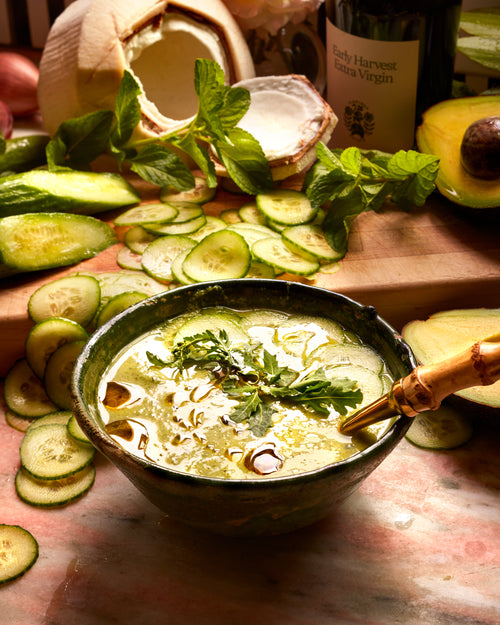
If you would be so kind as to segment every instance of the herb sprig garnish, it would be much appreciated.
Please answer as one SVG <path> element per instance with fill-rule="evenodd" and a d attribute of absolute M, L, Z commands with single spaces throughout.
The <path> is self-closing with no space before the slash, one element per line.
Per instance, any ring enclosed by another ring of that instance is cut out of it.
<path fill-rule="evenodd" d="M 226 332 L 222 329 L 216 334 L 208 330 L 185 339 L 173 348 L 174 359 L 168 363 L 162 361 L 152 354 L 147 354 L 151 364 L 158 366 L 172 366 L 181 370 L 193 364 L 210 371 L 228 395 L 239 398 L 240 402 L 228 416 L 235 423 L 247 422 L 250 430 L 257 436 L 264 436 L 271 426 L 274 412 L 271 400 L 276 399 L 300 405 L 324 417 L 329 415 L 331 408 L 343 415 L 347 414 L 347 407 L 354 408 L 362 401 L 362 392 L 356 388 L 356 382 L 343 378 L 329 378 L 323 369 L 314 370 L 301 377 L 299 373 L 290 368 L 279 365 L 276 356 L 257 345 L 232 345 Z"/>
<path fill-rule="evenodd" d="M 414 206 L 422 206 L 435 188 L 435 181 L 439 168 L 439 158 L 433 155 L 421 153 L 413 150 L 406 151 L 401 150 L 393 154 L 376 151 L 362 151 L 355 147 L 331 150 L 319 142 L 316 150 L 317 160 L 306 176 L 303 187 L 304 191 L 314 206 L 328 205 L 328 210 L 322 225 L 325 236 L 331 247 L 344 255 L 347 251 L 348 237 L 351 225 L 356 216 L 367 210 L 379 211 L 388 197 L 403 210 L 409 210 Z"/>
<path fill-rule="evenodd" d="M 246 193 L 255 194 L 270 189 L 273 183 L 269 165 L 259 142 L 249 133 L 236 126 L 249 107 L 250 95 L 247 89 L 225 85 L 224 72 L 216 62 L 206 59 L 197 59 L 195 63 L 194 86 L 198 101 L 198 111 L 194 118 L 183 127 L 157 138 L 134 140 L 133 131 L 141 120 L 140 87 L 131 73 L 125 70 L 117 95 L 114 110 L 100 110 L 63 122 L 46 148 L 48 168 L 52 171 L 63 168 L 87 169 L 95 158 L 104 153 L 113 155 L 119 167 L 126 163 L 142 178 L 158 186 L 171 185 L 180 191 L 190 189 L 195 185 L 193 175 L 189 168 L 173 149 L 191 158 L 203 172 L 210 187 L 217 187 L 217 180 L 214 163 L 205 144 L 211 146 L 235 183 Z"/>

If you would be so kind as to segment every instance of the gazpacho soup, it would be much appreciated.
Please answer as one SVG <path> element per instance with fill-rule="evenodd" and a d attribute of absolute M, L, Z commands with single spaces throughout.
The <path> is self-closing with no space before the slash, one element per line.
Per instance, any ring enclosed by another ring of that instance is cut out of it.
<path fill-rule="evenodd" d="M 338 425 L 355 410 L 386 393 L 394 382 L 381 356 L 352 333 L 331 319 L 264 310 L 238 311 L 217 306 L 170 319 L 137 339 L 116 356 L 104 375 L 99 390 L 99 409 L 109 435 L 132 454 L 177 471 L 212 478 L 251 479 L 292 475 L 313 470 L 350 457 L 382 436 L 390 426 L 390 421 L 370 426 L 358 440 L 338 433 Z"/>

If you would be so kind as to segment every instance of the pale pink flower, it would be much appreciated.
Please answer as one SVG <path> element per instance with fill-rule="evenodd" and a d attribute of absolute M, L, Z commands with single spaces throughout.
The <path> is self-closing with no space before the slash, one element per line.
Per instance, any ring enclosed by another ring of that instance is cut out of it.
<path fill-rule="evenodd" d="M 280 28 L 284 26 L 289 22 L 298 23 L 303 22 L 309 13 L 317 10 L 324 0 L 224 0 L 224 2 L 244 32 L 253 29 L 263 27 L 272 34 L 276 34 Z"/>

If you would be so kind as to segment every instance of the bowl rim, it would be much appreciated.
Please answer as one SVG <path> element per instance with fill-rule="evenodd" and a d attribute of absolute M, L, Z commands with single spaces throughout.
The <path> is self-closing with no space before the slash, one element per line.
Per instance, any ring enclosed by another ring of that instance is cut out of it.
<path fill-rule="evenodd" d="M 284 280 L 268 279 L 247 279 L 243 278 L 200 283 L 185 285 L 154 295 L 131 306 L 114 317 L 92 334 L 76 361 L 72 375 L 71 390 L 73 401 L 73 408 L 77 421 L 93 444 L 114 464 L 113 456 L 118 452 L 120 456 L 120 463 L 129 466 L 138 465 L 152 475 L 164 477 L 180 482 L 194 484 L 198 486 L 216 486 L 228 489 L 261 489 L 301 482 L 307 482 L 327 477 L 357 463 L 365 457 L 376 456 L 388 446 L 389 450 L 399 442 L 413 420 L 405 415 L 395 416 L 393 422 L 383 436 L 370 446 L 345 459 L 333 462 L 301 473 L 251 478 L 225 478 L 197 475 L 162 466 L 152 461 L 137 456 L 120 445 L 89 417 L 86 411 L 86 403 L 82 395 L 81 380 L 85 367 L 85 362 L 91 359 L 92 352 L 106 336 L 111 327 L 118 323 L 125 323 L 128 318 L 134 316 L 135 310 L 154 305 L 159 300 L 195 291 L 217 287 L 232 286 L 236 283 L 242 286 L 257 286 L 256 282 L 264 288 L 268 284 L 283 290 L 316 291 L 327 297 L 332 296 L 367 314 L 388 333 L 392 335 L 397 346 L 407 357 L 414 369 L 418 364 L 410 347 L 393 327 L 379 315 L 374 307 L 362 304 L 346 295 L 318 286 Z M 159 324 L 154 321 L 148 328 L 143 330 L 138 336 L 143 335 Z M 284 286 L 276 287 L 280 283 Z"/>

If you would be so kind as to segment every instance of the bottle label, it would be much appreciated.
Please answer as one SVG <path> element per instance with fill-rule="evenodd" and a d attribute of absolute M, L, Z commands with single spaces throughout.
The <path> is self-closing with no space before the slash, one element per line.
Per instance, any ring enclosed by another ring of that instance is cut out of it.
<path fill-rule="evenodd" d="M 327 100 L 339 119 L 330 143 L 333 148 L 343 148 L 351 146 L 393 152 L 399 149 L 410 149 L 414 145 L 415 119 L 419 55 L 419 40 L 399 42 L 371 40 L 346 33 L 327 20 Z"/>

